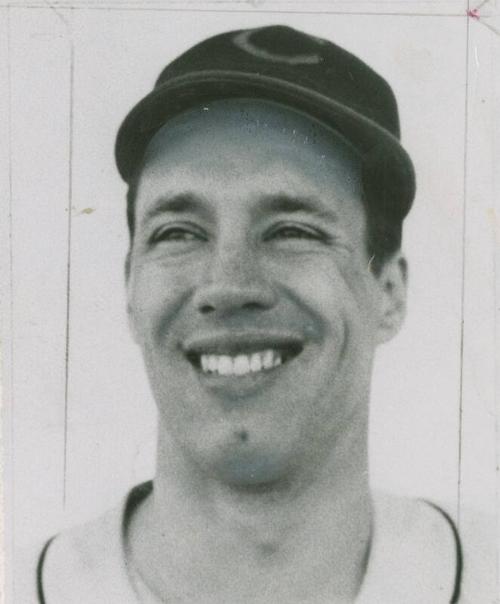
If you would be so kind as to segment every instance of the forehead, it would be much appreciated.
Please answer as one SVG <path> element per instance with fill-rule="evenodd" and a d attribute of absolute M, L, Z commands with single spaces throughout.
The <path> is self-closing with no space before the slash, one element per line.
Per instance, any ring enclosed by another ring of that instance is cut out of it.
<path fill-rule="evenodd" d="M 181 192 L 202 194 L 206 198 L 232 202 L 244 197 L 249 200 L 277 194 L 306 197 L 320 197 L 326 201 L 359 200 L 361 196 L 361 161 L 356 151 L 342 136 L 313 118 L 287 107 L 266 101 L 235 99 L 214 102 L 183 113 L 166 123 L 157 133 L 146 150 L 138 189 L 137 212 L 152 202 L 159 195 L 167 195 Z"/>

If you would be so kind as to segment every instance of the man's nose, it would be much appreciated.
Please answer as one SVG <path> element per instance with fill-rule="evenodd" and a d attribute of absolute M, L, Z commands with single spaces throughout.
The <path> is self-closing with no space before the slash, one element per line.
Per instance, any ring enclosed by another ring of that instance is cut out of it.
<path fill-rule="evenodd" d="M 236 313 L 242 310 L 264 310 L 272 308 L 276 303 L 276 292 L 262 271 L 257 258 L 247 249 L 227 248 L 216 253 L 212 259 L 202 282 L 195 293 L 194 302 L 196 309 L 203 314 L 213 313 L 220 315 Z"/>

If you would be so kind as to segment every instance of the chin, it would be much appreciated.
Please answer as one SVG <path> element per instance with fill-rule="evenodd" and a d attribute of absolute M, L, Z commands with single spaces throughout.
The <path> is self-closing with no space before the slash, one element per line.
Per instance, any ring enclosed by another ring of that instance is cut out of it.
<path fill-rule="evenodd" d="M 287 480 L 292 466 L 292 459 L 290 443 L 270 441 L 268 434 L 259 434 L 252 430 L 240 428 L 229 433 L 219 434 L 219 438 L 204 443 L 203 447 L 197 447 L 193 452 L 199 466 L 205 474 L 210 476 L 217 481 L 230 487 L 239 488 L 252 488 L 280 483 Z"/>
<path fill-rule="evenodd" d="M 240 488 L 272 487 L 285 481 L 289 471 L 288 465 L 284 459 L 278 455 L 273 456 L 263 452 L 253 454 L 241 453 L 237 453 L 225 459 L 219 461 L 216 470 L 216 474 L 219 481 L 229 486 Z"/>

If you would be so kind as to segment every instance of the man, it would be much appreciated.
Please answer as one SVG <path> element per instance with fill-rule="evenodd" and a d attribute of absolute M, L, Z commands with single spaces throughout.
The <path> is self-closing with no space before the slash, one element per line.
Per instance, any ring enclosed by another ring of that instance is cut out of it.
<path fill-rule="evenodd" d="M 452 521 L 433 504 L 373 493 L 369 485 L 367 443 L 371 369 L 376 348 L 397 333 L 405 313 L 406 263 L 400 251 L 402 224 L 415 195 L 413 163 L 400 145 L 397 106 L 389 85 L 357 58 L 329 42 L 282 26 L 225 33 L 198 44 L 165 68 L 152 92 L 131 111 L 118 133 L 116 155 L 119 171 L 128 184 L 130 247 L 126 262 L 127 300 L 132 335 L 140 347 L 159 412 L 157 469 L 154 481 L 134 489 L 123 506 L 88 525 L 57 536 L 45 546 L 38 563 L 38 599 L 43 602 L 207 602 L 213 603 L 330 602 L 458 602 L 462 586 L 460 541 Z"/>

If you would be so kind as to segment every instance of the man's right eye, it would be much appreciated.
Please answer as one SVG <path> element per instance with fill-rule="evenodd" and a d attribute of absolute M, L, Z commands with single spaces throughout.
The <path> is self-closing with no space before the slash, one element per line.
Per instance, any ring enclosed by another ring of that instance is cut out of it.
<path fill-rule="evenodd" d="M 155 244 L 163 242 L 168 243 L 177 243 L 199 241 L 205 241 L 206 237 L 200 230 L 189 226 L 170 226 L 168 227 L 162 227 L 154 231 L 149 240 L 149 244 Z"/>

